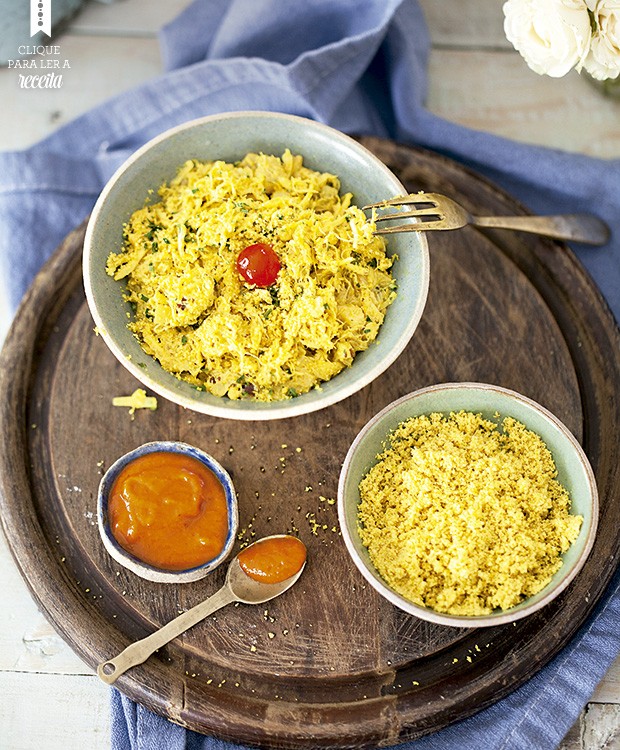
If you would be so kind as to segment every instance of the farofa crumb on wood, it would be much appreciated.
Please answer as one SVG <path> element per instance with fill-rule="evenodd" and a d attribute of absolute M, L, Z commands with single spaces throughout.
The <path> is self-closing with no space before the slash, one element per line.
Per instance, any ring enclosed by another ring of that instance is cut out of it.
<path fill-rule="evenodd" d="M 485 615 L 497 609 L 507 610 L 541 590 L 562 565 L 561 556 L 578 536 L 583 517 L 571 514 L 568 491 L 556 480 L 557 472 L 551 453 L 541 438 L 510 416 L 499 424 L 470 412 L 463 411 L 446 416 L 438 413 L 416 417 L 403 422 L 392 433 L 377 462 L 360 482 L 359 533 L 377 570 L 391 587 L 414 603 L 453 615 Z"/>

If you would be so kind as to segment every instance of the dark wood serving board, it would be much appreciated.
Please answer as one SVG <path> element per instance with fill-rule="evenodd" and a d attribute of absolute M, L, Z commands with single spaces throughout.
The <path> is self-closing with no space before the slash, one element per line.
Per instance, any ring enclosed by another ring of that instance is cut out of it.
<path fill-rule="evenodd" d="M 120 678 L 117 685 L 128 696 L 184 726 L 228 739 L 277 748 L 357 748 L 392 744 L 437 730 L 499 700 L 532 676 L 566 644 L 601 596 L 620 558 L 620 479 L 616 430 L 620 422 L 620 335 L 610 313 L 574 256 L 563 244 L 515 232 L 465 230 L 430 234 L 431 284 L 427 307 L 413 341 L 392 367 L 362 392 L 319 413 L 275 422 L 235 422 L 193 413 L 160 398 L 157 411 L 138 411 L 132 421 L 126 409 L 112 407 L 113 396 L 129 395 L 138 385 L 95 334 L 80 282 L 83 226 L 70 235 L 38 276 L 21 307 L 2 352 L 0 428 L 5 439 L 0 466 L 1 513 L 4 530 L 18 566 L 38 605 L 72 648 L 92 668 L 216 591 L 224 581 L 223 567 L 201 582 L 177 586 L 145 582 L 119 566 L 105 553 L 95 524 L 97 487 L 104 469 L 124 452 L 152 439 L 181 439 L 212 453 L 233 475 L 240 501 L 240 541 L 291 530 L 309 547 L 309 563 L 299 584 L 266 606 L 230 606 L 211 617 Z M 447 381 L 483 381 L 510 387 L 538 401 L 560 417 L 583 443 L 597 476 L 601 505 L 599 533 L 588 563 L 566 592 L 540 612 L 513 625 L 487 629 L 463 630 L 427 624 L 394 608 L 368 587 L 351 563 L 338 530 L 335 500 L 340 468 L 348 447 L 363 424 L 389 402 L 422 386 Z M 456 197 L 475 213 L 522 213 L 523 209 L 499 189 L 443 157 L 368 137 L 362 141 L 392 168 L 411 191 L 437 191 Z"/>

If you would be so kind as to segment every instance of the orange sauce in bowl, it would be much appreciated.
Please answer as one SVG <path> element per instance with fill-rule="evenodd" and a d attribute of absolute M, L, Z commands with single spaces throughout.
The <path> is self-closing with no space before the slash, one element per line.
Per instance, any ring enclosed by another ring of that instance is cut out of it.
<path fill-rule="evenodd" d="M 187 570 L 204 564 L 218 556 L 224 548 L 229 528 L 228 509 L 224 487 L 215 474 L 199 460 L 186 454 L 161 451 L 146 454 L 135 459 L 122 469 L 112 486 L 108 500 L 108 517 L 111 531 L 117 542 L 133 556 L 154 567 L 164 570 Z"/>
<path fill-rule="evenodd" d="M 306 548 L 303 542 L 294 536 L 284 535 L 264 539 L 253 544 L 241 551 L 237 558 L 242 569 L 248 577 L 261 582 L 270 584 L 282 582 L 300 571 L 306 560 Z"/>

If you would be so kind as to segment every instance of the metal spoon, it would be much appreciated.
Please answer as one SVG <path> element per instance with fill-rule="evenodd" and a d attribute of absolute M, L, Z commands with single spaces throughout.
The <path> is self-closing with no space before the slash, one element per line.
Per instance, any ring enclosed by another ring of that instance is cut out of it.
<path fill-rule="evenodd" d="M 212 596 L 180 615 L 152 634 L 130 645 L 114 658 L 100 664 L 97 669 L 98 676 L 107 684 L 111 684 L 129 669 L 142 663 L 157 650 L 214 612 L 233 602 L 239 602 L 247 604 L 261 604 L 278 596 L 287 590 L 298 580 L 305 566 L 305 562 L 296 574 L 278 583 L 264 583 L 250 578 L 241 568 L 237 555 L 230 564 L 224 586 Z M 264 537 L 260 542 L 273 537 Z"/>

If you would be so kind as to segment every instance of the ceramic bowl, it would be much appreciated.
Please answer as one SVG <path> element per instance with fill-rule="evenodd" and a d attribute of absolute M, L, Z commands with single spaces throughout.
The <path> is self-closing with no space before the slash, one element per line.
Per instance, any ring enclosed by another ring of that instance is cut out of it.
<path fill-rule="evenodd" d="M 513 391 L 492 385 L 475 383 L 451 383 L 428 387 L 402 397 L 386 407 L 367 423 L 354 440 L 343 463 L 338 490 L 338 510 L 340 526 L 347 549 L 354 563 L 367 581 L 385 598 L 400 609 L 430 622 L 457 627 L 495 626 L 520 619 L 542 608 L 562 592 L 576 576 L 584 564 L 594 542 L 598 518 L 598 495 L 593 471 L 583 450 L 569 430 L 550 412 L 530 399 Z M 359 482 L 376 462 L 390 432 L 406 419 L 435 412 L 447 414 L 461 410 L 479 413 L 485 418 L 501 422 L 504 417 L 511 416 L 541 437 L 551 452 L 558 471 L 558 480 L 569 492 L 571 499 L 571 513 L 583 516 L 583 523 L 578 537 L 563 557 L 563 564 L 543 590 L 512 608 L 481 616 L 459 616 L 444 614 L 411 602 L 392 589 L 377 572 L 359 536 L 358 528 Z"/>
<path fill-rule="evenodd" d="M 174 441 L 154 441 L 142 445 L 118 458 L 107 470 L 101 480 L 98 493 L 97 517 L 99 532 L 105 548 L 112 558 L 142 578 L 159 583 L 183 583 L 195 581 L 204 577 L 224 561 L 230 553 L 234 544 L 238 526 L 238 511 L 237 498 L 231 477 L 221 465 L 210 455 L 190 445 Z M 228 532 L 223 550 L 218 556 L 199 566 L 187 570 L 173 571 L 163 570 L 147 564 L 126 551 L 116 540 L 110 528 L 108 517 L 108 497 L 116 479 L 125 466 L 139 457 L 154 452 L 169 452 L 182 453 L 198 460 L 214 473 L 224 488 L 227 503 L 228 521 Z"/>
<path fill-rule="evenodd" d="M 424 233 L 392 234 L 387 241 L 389 254 L 399 256 L 392 269 L 398 288 L 397 297 L 388 310 L 376 341 L 365 351 L 358 354 L 352 366 L 318 388 L 292 399 L 268 403 L 222 398 L 203 392 L 165 371 L 155 359 L 146 355 L 126 324 L 133 311 L 122 298 L 123 286 L 106 274 L 105 267 L 109 252 L 121 249 L 123 225 L 134 211 L 142 206 L 149 192 L 174 176 L 179 166 L 188 159 L 236 161 L 252 151 L 281 156 L 286 148 L 303 156 L 305 165 L 313 169 L 336 174 L 341 180 L 342 192 L 353 192 L 353 202 L 360 206 L 408 192 L 392 172 L 368 150 L 353 139 L 327 126 L 304 118 L 269 112 L 240 112 L 207 117 L 173 128 L 148 143 L 134 154 L 113 176 L 97 201 L 88 224 L 84 245 L 83 264 L 86 297 L 100 335 L 118 360 L 147 388 L 189 409 L 219 417 L 247 420 L 267 420 L 299 415 L 317 410 L 344 399 L 372 381 L 397 358 L 411 338 L 419 322 L 427 297 L 429 278 L 428 247 Z"/>

